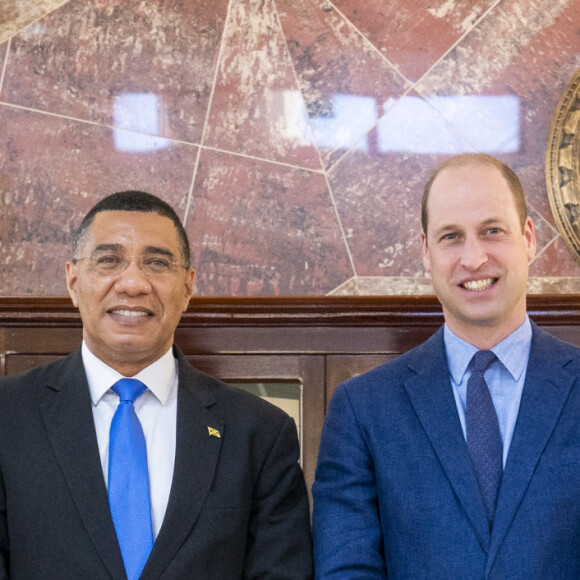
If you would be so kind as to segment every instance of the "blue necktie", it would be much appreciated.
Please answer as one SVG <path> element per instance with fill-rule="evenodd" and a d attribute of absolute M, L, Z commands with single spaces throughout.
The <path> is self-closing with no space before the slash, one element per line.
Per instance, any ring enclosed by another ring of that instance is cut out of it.
<path fill-rule="evenodd" d="M 492 351 L 478 351 L 473 358 L 472 373 L 467 384 L 466 415 L 466 423 L 467 443 L 471 456 L 489 523 L 491 527 L 495 513 L 497 496 L 503 471 L 502 457 L 504 451 L 495 408 L 489 390 L 484 378 L 484 373 L 497 357 Z"/>
<path fill-rule="evenodd" d="M 111 513 L 128 580 L 137 580 L 142 572 L 153 545 L 153 538 L 150 503 L 146 445 L 142 428 L 134 408 L 134 401 L 148 388 L 136 379 L 123 378 L 116 383 L 111 389 L 119 395 L 120 401 L 111 424 L 110 437 L 108 480 L 108 494 Z"/>

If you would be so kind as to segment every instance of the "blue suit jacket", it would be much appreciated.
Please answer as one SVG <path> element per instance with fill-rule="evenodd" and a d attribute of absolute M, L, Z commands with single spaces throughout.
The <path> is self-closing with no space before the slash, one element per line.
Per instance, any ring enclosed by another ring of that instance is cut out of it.
<path fill-rule="evenodd" d="M 340 385 L 332 399 L 323 432 L 313 493 L 316 578 L 373 579 L 383 578 L 413 580 L 424 579 L 579 579 L 580 571 L 580 349 L 560 341 L 534 325 L 531 352 L 518 418 L 502 480 L 493 529 L 490 533 L 466 443 L 463 436 L 450 383 L 442 329 L 422 345 L 372 371 Z"/>

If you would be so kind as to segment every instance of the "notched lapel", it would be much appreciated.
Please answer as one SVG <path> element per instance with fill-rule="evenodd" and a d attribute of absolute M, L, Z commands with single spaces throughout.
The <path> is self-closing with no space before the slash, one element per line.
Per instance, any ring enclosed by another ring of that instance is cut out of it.
<path fill-rule="evenodd" d="M 180 368 L 177 419 L 176 457 L 173 480 L 165 518 L 142 576 L 142 580 L 159 578 L 191 532 L 210 490 L 214 477 L 223 440 L 227 437 L 225 422 L 210 409 L 215 402 L 208 385 L 211 380 L 195 370 L 180 357 Z"/>
<path fill-rule="evenodd" d="M 542 454 L 557 423 L 576 378 L 566 371 L 564 367 L 570 360 L 570 356 L 562 351 L 555 339 L 533 325 L 534 331 L 531 352 L 518 416 L 499 493 L 488 562 L 489 571 L 499 548 L 524 496 Z"/>
<path fill-rule="evenodd" d="M 125 578 L 124 568 L 113 525 L 110 515 L 105 483 L 103 477 L 93 419 L 88 385 L 81 358 L 80 351 L 75 351 L 64 363 L 62 374 L 51 381 L 47 386 L 41 402 L 41 411 L 49 440 L 80 516 L 89 535 L 102 561 L 112 578 Z"/>
<path fill-rule="evenodd" d="M 409 367 L 417 374 L 405 382 L 405 388 L 421 423 L 437 455 L 442 467 L 472 526 L 483 550 L 487 551 L 489 545 L 490 535 L 487 519 L 459 419 L 450 381 L 444 346 L 442 329 L 419 348 L 409 363 Z"/>

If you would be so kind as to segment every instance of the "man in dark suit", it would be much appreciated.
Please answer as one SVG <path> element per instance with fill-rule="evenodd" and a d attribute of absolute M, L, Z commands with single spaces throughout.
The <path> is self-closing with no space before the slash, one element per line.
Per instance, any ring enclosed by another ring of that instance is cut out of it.
<path fill-rule="evenodd" d="M 67 358 L 21 376 L 1 380 L 0 394 L 0 578 L 72 580 L 123 579 L 305 579 L 313 576 L 307 493 L 300 467 L 296 425 L 284 412 L 258 398 L 232 388 L 195 370 L 173 344 L 174 332 L 193 292 L 194 273 L 190 266 L 189 243 L 181 223 L 172 208 L 154 196 L 140 192 L 123 192 L 103 198 L 85 217 L 75 237 L 73 259 L 65 265 L 68 291 L 83 320 L 83 346 Z M 126 385 L 137 390 L 125 395 Z"/>
<path fill-rule="evenodd" d="M 314 489 L 314 532 L 316 577 L 322 579 L 524 579 L 580 579 L 580 350 L 547 334 L 529 320 L 526 313 L 526 286 L 529 262 L 535 254 L 535 236 L 519 180 L 506 165 L 486 155 L 470 154 L 450 158 L 435 171 L 424 190 L 422 219 L 422 255 L 444 312 L 445 324 L 432 338 L 389 363 L 340 385 L 333 396 L 324 426 Z"/>

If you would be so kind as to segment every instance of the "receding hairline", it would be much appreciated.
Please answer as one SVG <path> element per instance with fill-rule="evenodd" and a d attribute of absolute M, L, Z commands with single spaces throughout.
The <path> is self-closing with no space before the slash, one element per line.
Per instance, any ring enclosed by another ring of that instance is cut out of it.
<path fill-rule="evenodd" d="M 523 233 L 528 213 L 527 206 L 522 185 L 517 175 L 507 164 L 500 160 L 487 154 L 477 153 L 466 153 L 454 156 L 447 159 L 441 163 L 434 169 L 425 185 L 421 206 L 421 216 L 422 230 L 425 236 L 427 236 L 428 223 L 428 203 L 432 187 L 437 178 L 442 173 L 447 170 L 456 169 L 472 166 L 475 167 L 486 167 L 495 168 L 504 179 L 512 194 L 512 198 L 519 218 L 522 231 Z"/>

